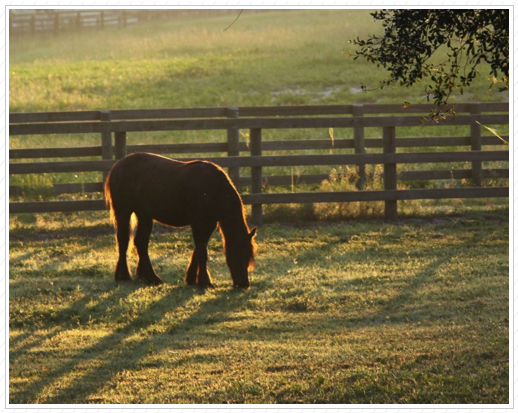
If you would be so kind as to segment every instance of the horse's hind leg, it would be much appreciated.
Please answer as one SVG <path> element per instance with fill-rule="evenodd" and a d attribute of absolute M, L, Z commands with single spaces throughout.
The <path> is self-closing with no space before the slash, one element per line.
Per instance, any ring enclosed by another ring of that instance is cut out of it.
<path fill-rule="evenodd" d="M 153 226 L 153 222 L 151 218 L 137 214 L 138 223 L 137 230 L 134 241 L 138 255 L 138 263 L 136 272 L 139 279 L 151 284 L 162 284 L 163 280 L 156 274 L 152 267 L 149 256 L 148 251 L 149 240 Z"/>
<path fill-rule="evenodd" d="M 127 253 L 130 237 L 130 226 L 131 212 L 123 214 L 120 213 L 115 215 L 117 226 L 116 236 L 119 256 L 115 272 L 115 281 L 129 281 L 132 279 L 130 273 L 127 261 Z"/>

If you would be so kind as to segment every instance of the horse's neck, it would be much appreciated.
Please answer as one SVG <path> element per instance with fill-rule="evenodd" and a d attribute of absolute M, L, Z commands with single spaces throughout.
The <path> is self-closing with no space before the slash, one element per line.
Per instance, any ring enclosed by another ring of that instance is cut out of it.
<path fill-rule="evenodd" d="M 236 189 L 230 182 L 226 182 L 226 184 L 222 190 L 222 193 L 227 193 L 227 196 L 222 198 L 227 200 L 221 207 L 220 205 L 219 220 L 220 227 L 226 238 L 231 237 L 231 239 L 240 238 L 247 234 L 248 234 L 248 226 L 246 220 L 244 208 L 242 202 Z"/>
<path fill-rule="evenodd" d="M 244 219 L 239 214 L 232 219 L 228 220 L 223 218 L 220 222 L 220 226 L 223 233 L 226 238 L 234 239 L 248 233 L 248 228 L 246 223 Z"/>

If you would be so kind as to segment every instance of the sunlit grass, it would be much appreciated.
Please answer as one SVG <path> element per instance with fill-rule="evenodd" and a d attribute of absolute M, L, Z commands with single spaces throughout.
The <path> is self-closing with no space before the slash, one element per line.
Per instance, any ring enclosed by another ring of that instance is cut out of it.
<path fill-rule="evenodd" d="M 229 30 L 223 31 L 235 17 L 229 15 L 212 18 L 166 20 L 143 23 L 120 30 L 69 32 L 60 36 L 11 38 L 9 62 L 10 112 L 229 106 L 376 103 L 426 102 L 421 88 L 387 88 L 361 93 L 362 84 L 374 90 L 385 75 L 383 71 L 366 62 L 353 60 L 347 52 L 352 46 L 347 41 L 358 36 L 363 37 L 378 30 L 367 10 L 298 10 L 255 13 L 245 11 Z M 72 174 L 49 174 L 36 178 L 25 175 L 10 175 L 10 185 L 22 187 L 21 196 L 11 196 L 11 200 L 86 199 L 100 197 L 99 193 L 83 193 L 53 197 L 51 188 L 54 184 L 71 182 L 79 184 L 100 181 L 101 173 L 76 173 Z M 141 144 L 189 142 L 226 142 L 226 131 L 191 131 L 187 132 L 148 132 L 128 134 L 128 145 Z M 94 134 L 9 137 L 9 149 L 56 147 L 99 146 L 101 137 Z M 405 127 L 398 129 L 398 137 L 439 136 L 469 136 L 469 127 Z M 263 131 L 263 140 L 329 139 L 328 130 L 267 130 Z M 480 78 L 468 95 L 455 97 L 459 101 L 505 100 L 506 96 L 487 89 L 486 79 Z M 320 167 L 270 168 L 269 173 L 276 174 L 332 173 L 334 166 Z M 335 128 L 335 139 L 352 138 L 352 130 Z M 366 138 L 381 138 L 381 128 L 365 128 Z M 169 154 L 173 157 L 202 157 L 208 154 Z M 401 169 L 435 168 L 438 166 L 404 165 Z M 266 154 L 300 154 L 306 151 L 279 151 Z M 508 128 L 497 125 L 499 135 L 508 135 Z M 241 141 L 248 141 L 248 130 L 241 132 Z M 334 150 L 333 153 L 348 153 L 352 151 Z M 296 190 L 314 190 L 307 186 Z M 330 151 L 311 151 L 316 154 Z M 368 152 L 380 151 L 370 148 Z M 41 161 L 36 159 L 23 162 Z"/>
<path fill-rule="evenodd" d="M 55 214 L 10 218 L 9 330 L 10 350 L 10 403 L 490 403 L 508 403 L 508 320 L 508 210 L 505 205 L 495 209 L 472 208 L 472 212 L 410 219 L 398 225 L 358 220 L 330 223 L 269 224 L 259 229 L 257 266 L 248 291 L 233 291 L 218 233 L 209 244 L 210 266 L 218 289 L 204 292 L 183 285 L 183 276 L 193 246 L 189 230 L 156 229 L 150 248 L 152 262 L 166 284 L 151 288 L 137 282 L 117 284 L 112 280 L 116 254 L 115 241 L 105 213 Z"/>
<path fill-rule="evenodd" d="M 358 36 L 363 37 L 380 29 L 365 10 L 301 10 L 285 12 L 244 13 L 230 30 L 223 31 L 233 17 L 229 16 L 206 19 L 170 20 L 138 24 L 123 30 L 114 29 L 101 31 L 71 32 L 59 37 L 10 39 L 10 112 L 22 112 L 59 110 L 133 109 L 164 107 L 236 106 L 331 103 L 401 103 L 405 100 L 423 103 L 424 96 L 421 88 L 391 88 L 360 94 L 362 84 L 374 90 L 384 76 L 383 71 L 365 62 L 353 60 L 347 52 L 352 46 L 347 41 Z M 467 100 L 474 101 L 501 100 L 503 96 L 493 91 L 489 92 L 487 81 L 482 78 L 473 87 Z"/>

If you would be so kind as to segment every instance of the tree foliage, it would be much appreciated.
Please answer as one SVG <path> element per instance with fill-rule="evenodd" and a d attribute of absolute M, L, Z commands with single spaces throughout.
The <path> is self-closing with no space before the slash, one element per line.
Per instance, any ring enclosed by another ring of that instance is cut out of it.
<path fill-rule="evenodd" d="M 509 9 L 475 10 L 446 9 L 434 10 L 411 9 L 413 10 L 385 10 L 371 13 L 375 20 L 381 21 L 384 29 L 383 35 L 372 35 L 366 40 L 357 39 L 350 42 L 360 47 L 354 54 L 354 59 L 363 58 L 387 69 L 390 76 L 381 82 L 381 87 L 398 83 L 403 86 L 411 86 L 428 77 L 430 81 L 424 88 L 427 100 L 431 100 L 439 107 L 443 107 L 452 93 L 456 91 L 463 93 L 465 87 L 469 86 L 476 77 L 480 76 L 479 68 L 481 63 L 487 63 L 489 67 L 489 82 L 491 87 L 498 83 L 502 89 L 509 89 Z M 441 61 L 434 56 L 441 47 L 447 47 L 446 59 Z"/>

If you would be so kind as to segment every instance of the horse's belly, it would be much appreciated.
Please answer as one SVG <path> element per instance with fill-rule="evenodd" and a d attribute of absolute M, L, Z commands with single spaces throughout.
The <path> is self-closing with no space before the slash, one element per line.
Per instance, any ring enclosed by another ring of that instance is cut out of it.
<path fill-rule="evenodd" d="M 192 221 L 189 216 L 186 216 L 186 214 L 156 214 L 153 218 L 157 221 L 161 223 L 169 226 L 178 227 L 182 227 L 186 226 L 191 225 Z"/>

